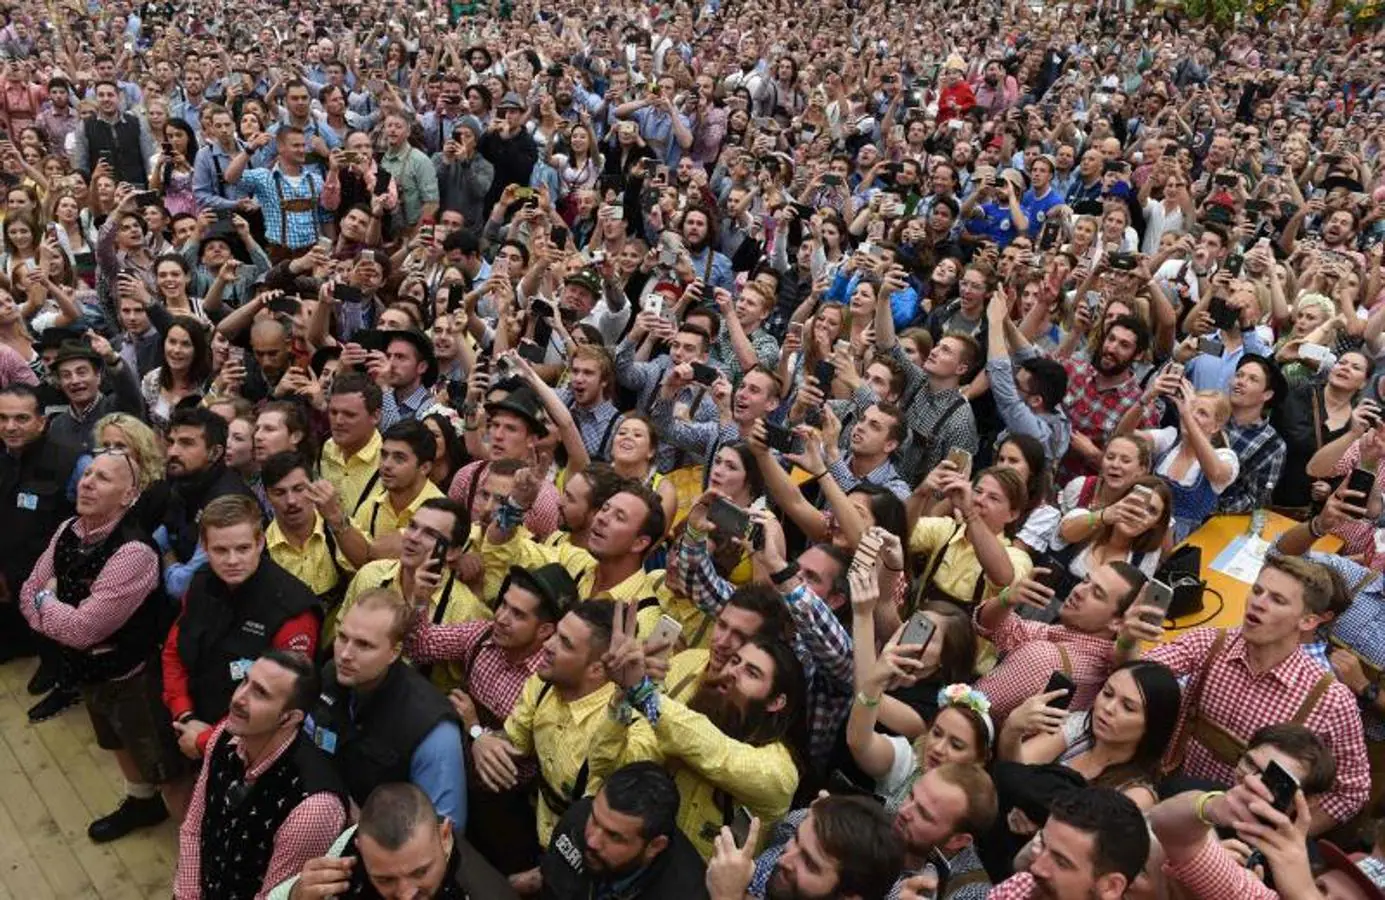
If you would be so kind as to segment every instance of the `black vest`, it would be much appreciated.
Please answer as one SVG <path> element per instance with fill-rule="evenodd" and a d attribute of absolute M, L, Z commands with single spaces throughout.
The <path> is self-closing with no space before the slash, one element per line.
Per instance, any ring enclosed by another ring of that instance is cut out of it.
<path fill-rule="evenodd" d="M 195 719 L 215 723 L 227 714 L 231 697 L 248 670 L 248 665 L 270 647 L 274 636 L 286 622 L 308 610 L 320 610 L 316 599 L 306 586 L 281 568 L 266 554 L 249 580 L 233 592 L 208 566 L 196 572 L 186 596 L 184 609 L 178 624 L 178 654 L 188 674 Z"/>
<path fill-rule="evenodd" d="M 409 781 L 412 756 L 418 745 L 438 724 L 446 720 L 459 721 L 450 704 L 433 685 L 402 661 L 394 663 L 378 688 L 362 701 L 336 681 L 335 662 L 323 667 L 323 690 L 304 726 L 305 733 L 335 761 L 354 802 L 364 804 L 372 789 L 384 783 Z"/>
<path fill-rule="evenodd" d="M 67 487 L 81 450 L 44 435 L 26 447 L 16 456 L 0 449 L 0 533 L 5 539 L 5 550 L 0 556 L 0 569 L 12 593 L 16 594 L 62 522 L 73 515 L 73 505 L 67 495 Z"/>
<path fill-rule="evenodd" d="M 108 123 L 94 116 L 83 120 L 80 127 L 84 128 L 88 149 L 88 167 L 93 169 L 100 159 L 105 158 L 111 164 L 117 182 L 127 182 L 143 188 L 147 185 L 148 175 L 145 161 L 141 146 L 141 130 L 139 121 L 129 114 L 122 114 L 116 123 Z"/>
<path fill-rule="evenodd" d="M 125 675 L 152 658 L 167 632 L 171 605 L 164 599 L 161 576 L 152 590 L 126 622 L 101 643 L 87 650 L 60 647 L 62 676 L 66 683 L 77 685 L 97 684 Z M 62 527 L 56 542 L 54 564 L 57 580 L 57 600 L 77 608 L 89 596 L 91 587 L 106 564 L 121 547 L 129 543 L 139 543 L 151 548 L 157 558 L 159 549 L 127 514 L 104 541 L 85 546 L 73 530 L 74 519 Z"/>
<path fill-rule="evenodd" d="M 275 836 L 280 826 L 306 797 L 323 791 L 337 795 L 346 807 L 345 789 L 330 762 L 301 733 L 270 768 L 248 787 L 244 782 L 244 764 L 231 745 L 232 736 L 224 730 L 210 750 L 205 788 L 205 804 L 200 835 L 200 896 L 205 900 L 252 900 L 258 894 L 273 856 Z"/>

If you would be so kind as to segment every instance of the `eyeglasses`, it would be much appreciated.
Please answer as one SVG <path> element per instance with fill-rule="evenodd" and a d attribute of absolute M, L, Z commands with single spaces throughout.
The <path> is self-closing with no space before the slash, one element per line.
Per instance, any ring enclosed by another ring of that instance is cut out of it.
<path fill-rule="evenodd" d="M 133 479 L 138 486 L 140 482 L 139 473 L 133 455 L 126 448 L 112 445 L 105 445 L 93 452 L 94 459 L 104 456 L 114 456 L 122 458 L 127 462 Z"/>

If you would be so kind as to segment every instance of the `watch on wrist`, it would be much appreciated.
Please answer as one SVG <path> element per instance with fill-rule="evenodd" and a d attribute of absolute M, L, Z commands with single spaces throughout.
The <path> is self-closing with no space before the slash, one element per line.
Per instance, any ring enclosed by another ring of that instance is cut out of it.
<path fill-rule="evenodd" d="M 1364 708 L 1373 707 L 1377 702 L 1380 692 L 1380 686 L 1378 682 L 1370 681 L 1358 696 L 1358 705 Z"/>
<path fill-rule="evenodd" d="M 773 585 L 780 588 L 794 577 L 799 574 L 800 568 L 796 560 L 788 563 L 780 570 L 770 575 L 770 579 Z"/>
<path fill-rule="evenodd" d="M 468 730 L 468 734 L 472 741 L 477 740 L 488 732 L 481 724 L 474 724 Z"/>

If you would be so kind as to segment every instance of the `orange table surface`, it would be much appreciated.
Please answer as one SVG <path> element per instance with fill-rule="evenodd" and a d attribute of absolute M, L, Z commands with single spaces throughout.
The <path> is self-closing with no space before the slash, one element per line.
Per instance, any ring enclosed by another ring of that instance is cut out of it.
<path fill-rule="evenodd" d="M 1235 538 L 1247 532 L 1250 520 L 1249 515 L 1227 515 L 1213 517 L 1186 539 L 1185 543 L 1201 548 L 1202 569 L 1201 576 L 1210 588 L 1221 594 L 1220 611 L 1218 598 L 1209 592 L 1204 594 L 1202 611 L 1173 620 L 1173 626 L 1165 630 L 1164 641 L 1172 640 L 1192 627 L 1238 627 L 1241 623 L 1250 585 L 1211 569 L 1212 562 Z M 1262 537 L 1270 541 L 1299 523 L 1287 517 L 1269 512 Z M 1339 537 L 1329 536 L 1315 543 L 1314 550 L 1332 553 L 1343 545 Z"/>

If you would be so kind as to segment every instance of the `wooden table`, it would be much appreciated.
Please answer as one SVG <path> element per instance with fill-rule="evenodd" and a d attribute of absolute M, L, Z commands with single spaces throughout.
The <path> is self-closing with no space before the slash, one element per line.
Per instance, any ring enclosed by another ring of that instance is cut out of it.
<path fill-rule="evenodd" d="M 1172 640 L 1192 627 L 1236 627 L 1241 624 L 1250 585 L 1211 569 L 1212 562 L 1235 538 L 1247 532 L 1250 520 L 1249 515 L 1225 515 L 1211 518 L 1186 539 L 1185 543 L 1201 548 L 1201 576 L 1210 588 L 1222 594 L 1221 610 L 1212 615 L 1220 602 L 1210 592 L 1204 595 L 1204 608 L 1200 612 L 1174 620 L 1173 626 L 1165 631 L 1164 641 Z M 1300 523 L 1284 516 L 1269 511 L 1262 537 L 1271 542 L 1281 534 Z M 1315 543 L 1314 550 L 1331 553 L 1340 548 L 1342 541 L 1332 535 Z"/>

